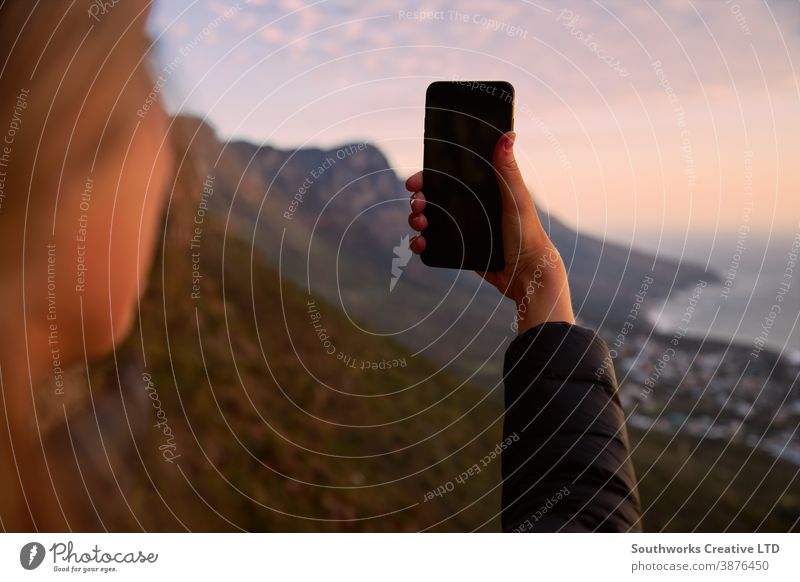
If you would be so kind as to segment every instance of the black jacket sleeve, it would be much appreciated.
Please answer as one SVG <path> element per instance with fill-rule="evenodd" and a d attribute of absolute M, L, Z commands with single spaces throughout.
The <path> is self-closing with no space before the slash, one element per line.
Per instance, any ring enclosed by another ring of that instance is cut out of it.
<path fill-rule="evenodd" d="M 505 393 L 504 448 L 502 455 L 502 527 L 505 532 L 569 531 L 640 531 L 640 507 L 623 414 L 617 393 L 617 385 L 612 362 L 604 341 L 588 329 L 564 323 L 545 323 L 529 330 L 513 340 L 506 353 L 504 368 Z"/>

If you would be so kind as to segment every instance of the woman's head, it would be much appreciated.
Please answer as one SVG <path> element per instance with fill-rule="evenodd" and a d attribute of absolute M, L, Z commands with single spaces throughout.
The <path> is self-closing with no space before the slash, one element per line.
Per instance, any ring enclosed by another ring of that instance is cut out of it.
<path fill-rule="evenodd" d="M 4 306 L 0 314 L 0 366 L 3 382 L 3 417 L 8 419 L 9 428 L 0 435 L 0 508 L 5 528 L 24 528 L 28 518 L 38 526 L 56 530 L 77 525 L 67 503 L 60 503 L 54 488 L 45 487 L 50 469 L 38 443 L 37 400 L 55 397 L 40 388 L 44 380 L 53 374 L 55 357 L 62 368 L 108 352 L 130 329 L 159 231 L 164 192 L 171 174 L 171 155 L 166 138 L 167 116 L 155 102 L 144 115 L 139 114 L 154 87 L 146 65 L 151 43 L 144 33 L 149 1 L 106 2 L 100 12 L 95 1 L 79 0 L 70 3 L 11 0 L 0 4 L 0 43 L 4 59 L 0 64 L 0 152 L 3 156 L 0 215 L 0 300 Z M 24 492 L 37 498 L 36 506 L 29 509 L 19 501 Z M 70 483 L 58 488 L 59 494 L 69 497 Z M 15 468 L 14 458 L 27 460 Z"/>

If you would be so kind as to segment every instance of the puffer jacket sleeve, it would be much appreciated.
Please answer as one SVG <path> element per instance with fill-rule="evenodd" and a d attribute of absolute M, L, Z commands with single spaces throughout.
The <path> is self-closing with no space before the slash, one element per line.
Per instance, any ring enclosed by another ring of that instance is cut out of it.
<path fill-rule="evenodd" d="M 513 340 L 506 353 L 504 367 L 505 396 L 504 449 L 502 455 L 502 528 L 507 532 L 577 531 L 625 532 L 641 530 L 641 512 L 623 411 L 617 393 L 617 384 L 609 352 L 602 339 L 586 328 L 565 323 L 545 323 L 527 331 Z"/>

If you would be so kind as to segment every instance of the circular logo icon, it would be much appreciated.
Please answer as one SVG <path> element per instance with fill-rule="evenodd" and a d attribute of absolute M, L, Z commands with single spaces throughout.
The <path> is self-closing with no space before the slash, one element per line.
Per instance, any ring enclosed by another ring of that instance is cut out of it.
<path fill-rule="evenodd" d="M 27 570 L 32 570 L 41 565 L 45 557 L 45 549 L 43 545 L 37 542 L 30 542 L 23 546 L 20 552 L 20 562 L 23 568 Z"/>

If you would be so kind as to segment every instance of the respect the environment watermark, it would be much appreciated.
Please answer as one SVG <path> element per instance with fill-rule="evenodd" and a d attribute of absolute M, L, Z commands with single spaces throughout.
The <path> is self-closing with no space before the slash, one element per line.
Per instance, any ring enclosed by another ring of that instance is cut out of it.
<path fill-rule="evenodd" d="M 168 63 L 164 65 L 156 78 L 152 87 L 141 106 L 137 111 L 137 116 L 143 119 L 158 101 L 159 96 L 169 80 L 181 66 L 189 55 L 203 42 L 214 33 L 216 29 L 226 21 L 231 19 L 242 10 L 242 4 L 238 2 L 232 6 L 228 7 L 218 16 L 209 22 L 187 42 L 181 46 L 177 53 Z M 99 22 L 99 16 L 105 15 L 119 0 L 108 1 L 96 0 L 90 9 L 90 16 Z"/>
<path fill-rule="evenodd" d="M 61 347 L 59 339 L 59 329 L 58 325 L 56 273 L 57 263 L 56 247 L 55 242 L 47 243 L 46 290 L 47 309 L 46 313 L 47 325 L 47 339 L 51 362 L 51 369 L 54 385 L 54 395 L 59 396 L 64 396 L 65 384 L 64 378 L 66 372 L 62 366 Z"/>

